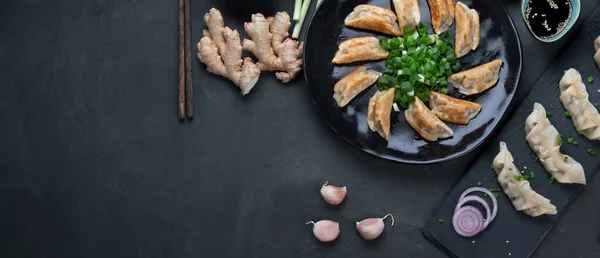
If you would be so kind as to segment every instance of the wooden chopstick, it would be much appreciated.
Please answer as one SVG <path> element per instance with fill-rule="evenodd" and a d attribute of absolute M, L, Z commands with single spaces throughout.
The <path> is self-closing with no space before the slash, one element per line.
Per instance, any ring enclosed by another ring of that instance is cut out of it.
<path fill-rule="evenodd" d="M 185 0 L 185 54 L 186 76 L 186 94 L 185 92 L 186 98 L 186 114 L 188 119 L 193 119 L 193 86 L 192 82 L 191 59 L 191 32 L 190 25 L 191 21 L 190 12 L 190 0 Z"/>
<path fill-rule="evenodd" d="M 179 119 L 185 119 L 185 77 L 186 70 L 185 63 L 185 9 L 185 4 L 184 0 L 179 0 L 179 68 L 178 101 L 178 113 Z"/>

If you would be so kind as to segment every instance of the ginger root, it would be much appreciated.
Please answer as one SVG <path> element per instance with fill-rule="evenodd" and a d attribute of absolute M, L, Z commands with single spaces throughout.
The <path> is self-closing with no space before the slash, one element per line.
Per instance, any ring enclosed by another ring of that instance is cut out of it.
<path fill-rule="evenodd" d="M 243 95 L 248 94 L 258 80 L 261 71 L 253 61 L 248 57 L 242 60 L 242 47 L 239 34 L 237 31 L 224 26 L 223 18 L 219 10 L 213 8 L 203 17 L 209 30 L 204 30 L 204 36 L 197 45 L 198 51 L 198 56 L 201 62 L 207 66 L 207 71 L 230 79 L 234 84 L 240 88 Z"/>
<path fill-rule="evenodd" d="M 244 28 L 252 40 L 243 39 L 243 49 L 250 51 L 258 60 L 257 67 L 262 71 L 276 71 L 276 77 L 284 83 L 288 83 L 301 71 L 303 44 L 295 40 L 289 39 L 289 29 L 291 24 L 289 15 L 285 12 L 279 12 L 274 16 L 267 19 L 260 13 L 252 15 L 251 22 L 244 23 Z"/>

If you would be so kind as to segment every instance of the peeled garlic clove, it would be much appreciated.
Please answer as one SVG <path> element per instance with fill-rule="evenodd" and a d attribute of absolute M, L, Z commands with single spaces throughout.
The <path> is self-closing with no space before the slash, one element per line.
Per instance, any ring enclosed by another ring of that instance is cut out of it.
<path fill-rule="evenodd" d="M 322 186 L 320 191 L 323 198 L 326 202 L 332 205 L 336 205 L 340 204 L 344 200 L 347 193 L 347 189 L 345 186 L 343 187 L 328 185 L 328 182 L 324 182 L 326 183 Z"/>
<path fill-rule="evenodd" d="M 313 233 L 315 237 L 322 242 L 330 242 L 336 239 L 340 235 L 339 223 L 334 221 L 328 220 L 323 220 L 316 222 L 310 221 L 305 224 L 313 224 Z"/>
<path fill-rule="evenodd" d="M 371 240 L 375 239 L 381 235 L 385 227 L 383 220 L 387 218 L 387 217 L 391 217 L 392 221 L 391 226 L 393 226 L 394 222 L 393 216 L 390 214 L 388 214 L 382 218 L 369 218 L 358 222 L 356 227 L 358 232 L 363 238 L 367 240 Z"/>

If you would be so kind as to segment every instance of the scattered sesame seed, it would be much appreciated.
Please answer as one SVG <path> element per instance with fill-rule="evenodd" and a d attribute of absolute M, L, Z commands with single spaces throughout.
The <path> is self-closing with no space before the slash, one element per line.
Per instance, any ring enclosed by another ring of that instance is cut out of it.
<path fill-rule="evenodd" d="M 524 169 L 527 169 L 526 165 L 525 167 L 524 165 Z"/>
<path fill-rule="evenodd" d="M 507 254 L 510 256 L 511 256 L 511 253 Z"/>
<path fill-rule="evenodd" d="M 507 243 L 509 243 L 508 239 L 506 242 Z"/>
<path fill-rule="evenodd" d="M 475 243 L 475 241 L 472 241 L 472 243 Z"/>

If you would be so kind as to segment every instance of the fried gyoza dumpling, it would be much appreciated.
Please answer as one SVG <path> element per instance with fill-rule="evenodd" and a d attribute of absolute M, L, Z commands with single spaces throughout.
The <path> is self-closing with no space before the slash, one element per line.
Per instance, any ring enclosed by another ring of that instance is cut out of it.
<path fill-rule="evenodd" d="M 535 102 L 533 111 L 527 119 L 525 123 L 526 139 L 530 146 L 548 173 L 552 175 L 556 181 L 560 183 L 577 184 L 586 184 L 586 178 L 582 165 L 570 156 L 561 153 L 560 148 L 560 135 L 556 128 L 551 123 L 547 117 L 547 112 L 541 104 Z"/>
<path fill-rule="evenodd" d="M 395 92 L 395 88 L 392 87 L 387 90 L 383 91 L 377 91 L 373 97 L 369 101 L 367 120 L 369 128 L 374 132 L 378 132 L 380 136 L 384 138 L 389 142 L 390 134 L 390 130 L 391 124 L 390 119 L 392 108 L 394 101 Z"/>
<path fill-rule="evenodd" d="M 417 0 L 393 0 L 393 3 L 398 20 L 399 27 L 402 32 L 404 27 L 416 27 L 420 21 L 420 11 L 419 6 Z"/>
<path fill-rule="evenodd" d="M 472 118 L 473 118 L 480 112 L 481 108 L 480 104 L 464 100 L 457 99 L 431 90 L 430 95 L 429 105 L 432 112 L 439 118 L 444 121 L 457 124 L 468 124 Z"/>
<path fill-rule="evenodd" d="M 355 28 L 375 31 L 391 35 L 398 36 L 402 36 L 402 31 L 397 22 L 397 17 L 391 10 L 371 5 L 362 4 L 355 7 L 353 11 L 345 18 L 344 22 L 345 26 Z"/>
<path fill-rule="evenodd" d="M 545 214 L 549 214 L 553 215 L 557 213 L 556 207 L 546 198 L 534 191 L 528 181 L 524 179 L 517 179 L 522 176 L 519 170 L 514 163 L 514 160 L 512 155 L 504 142 L 500 142 L 500 151 L 495 158 L 492 165 L 498 177 L 498 181 L 504 192 L 512 201 L 512 203 L 515 209 L 523 212 L 532 217 L 536 217 Z"/>
<path fill-rule="evenodd" d="M 454 87 L 458 89 L 463 94 L 468 95 L 472 95 L 480 93 L 492 87 L 498 82 L 500 69 L 503 63 L 502 59 L 497 59 L 488 63 L 475 67 L 471 69 L 454 74 L 448 78 L 448 82 Z"/>
<path fill-rule="evenodd" d="M 469 8 L 461 2 L 457 2 L 455 10 L 456 27 L 455 40 L 455 54 L 457 58 L 459 58 L 467 54 L 472 50 L 474 50 L 478 47 L 480 39 L 480 24 L 479 15 L 477 11 Z"/>
<path fill-rule="evenodd" d="M 343 42 L 339 45 L 339 49 L 336 53 L 332 61 L 333 64 L 346 64 L 358 61 L 380 60 L 388 57 L 388 52 L 384 49 L 379 46 L 379 41 L 377 38 L 370 36 L 360 37 L 349 39 Z"/>
<path fill-rule="evenodd" d="M 600 140 L 600 113 L 589 100 L 589 95 L 585 85 L 582 80 L 581 74 L 574 69 L 567 70 L 559 83 L 559 85 L 561 92 L 560 99 L 565 108 L 570 114 L 573 123 L 577 130 L 587 138 L 591 140 Z"/>
<path fill-rule="evenodd" d="M 454 21 L 454 5 L 453 0 L 428 0 L 431 16 L 432 25 L 434 30 L 438 35 L 448 30 Z"/>
<path fill-rule="evenodd" d="M 418 97 L 414 97 L 414 101 L 410 104 L 409 108 L 405 112 L 405 116 L 406 120 L 411 127 L 415 130 L 425 139 L 431 141 L 436 141 L 439 139 L 448 138 L 453 136 L 453 131 L 437 117 L 433 112 L 428 109 L 425 105 Z"/>
<path fill-rule="evenodd" d="M 381 74 L 375 70 L 369 69 L 364 66 L 359 66 L 352 71 L 335 84 L 334 89 L 334 93 L 333 97 L 336 101 L 339 107 L 343 107 L 347 105 L 351 100 L 363 91 L 374 83 L 375 83 Z"/>

